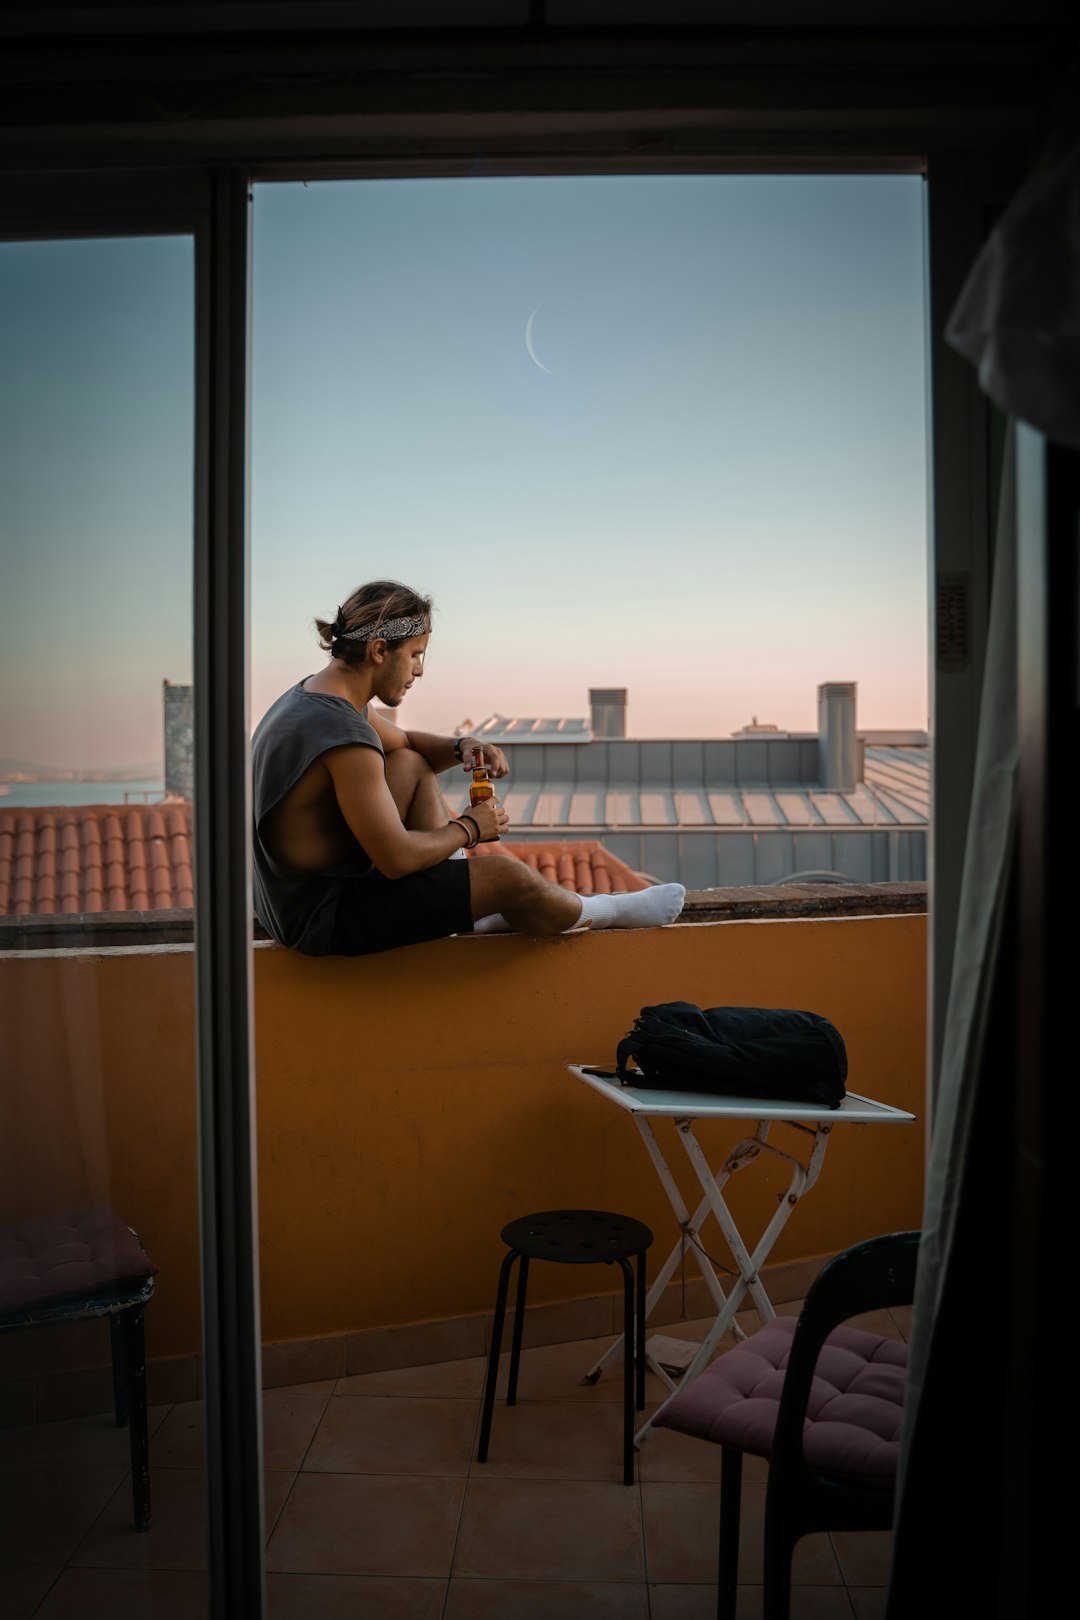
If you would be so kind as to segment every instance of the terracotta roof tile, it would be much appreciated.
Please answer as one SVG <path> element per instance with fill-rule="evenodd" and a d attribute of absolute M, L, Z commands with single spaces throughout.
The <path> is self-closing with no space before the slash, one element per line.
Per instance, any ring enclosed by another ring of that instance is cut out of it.
<path fill-rule="evenodd" d="M 540 873 L 551 882 L 558 883 L 557 860 L 557 855 L 553 852 L 554 846 L 538 846 L 537 850 L 535 866 Z M 526 861 L 531 865 L 533 861 Z"/>
<path fill-rule="evenodd" d="M 469 852 L 470 858 L 501 854 L 515 856 L 550 880 L 578 893 L 615 893 L 636 892 L 649 887 L 648 881 L 596 841 L 527 843 L 501 842 L 479 845 Z"/>
<path fill-rule="evenodd" d="M 191 807 L 178 802 L 161 807 L 130 806 L 49 807 L 0 813 L 0 914 L 46 914 L 192 906 Z"/>
<path fill-rule="evenodd" d="M 0 812 L 0 914 L 43 914 L 184 908 L 194 905 L 190 805 L 178 803 L 162 807 L 132 806 L 119 811 L 113 806 L 52 807 L 16 812 Z M 510 854 L 562 886 L 585 893 L 630 892 L 648 887 L 647 882 L 597 842 L 502 843 L 478 846 L 470 855 Z"/>

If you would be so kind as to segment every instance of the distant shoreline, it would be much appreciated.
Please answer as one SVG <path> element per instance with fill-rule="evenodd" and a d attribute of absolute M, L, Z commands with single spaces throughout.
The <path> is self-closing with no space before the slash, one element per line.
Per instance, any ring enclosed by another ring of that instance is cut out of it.
<path fill-rule="evenodd" d="M 0 778 L 0 810 L 81 807 L 99 804 L 117 805 L 151 803 L 164 797 L 165 791 L 163 775 L 150 775 L 115 778 L 74 776 L 54 778 Z"/>
<path fill-rule="evenodd" d="M 162 766 L 139 766 L 109 770 L 35 770 L 10 768 L 0 769 L 0 784 L 24 784 L 41 785 L 64 782 L 91 783 L 116 783 L 137 780 L 157 780 L 163 777 Z"/>

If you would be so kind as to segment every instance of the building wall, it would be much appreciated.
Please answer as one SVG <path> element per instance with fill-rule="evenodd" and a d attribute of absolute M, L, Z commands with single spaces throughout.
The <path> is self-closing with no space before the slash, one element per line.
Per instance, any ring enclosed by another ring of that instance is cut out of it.
<path fill-rule="evenodd" d="M 579 1204 L 612 1208 L 644 1218 L 656 1232 L 655 1264 L 676 1238 L 675 1224 L 632 1122 L 566 1072 L 567 1061 L 607 1062 L 642 1004 L 663 1000 L 807 1007 L 832 1016 L 848 1043 L 851 1088 L 919 1113 L 923 1098 L 926 918 L 916 916 L 736 922 L 530 941 L 516 936 L 451 939 L 363 960 L 307 959 L 271 945 L 255 949 L 263 1337 L 280 1342 L 491 1310 L 505 1222 L 532 1209 Z M 191 1356 L 200 1349 L 193 955 L 187 946 L 137 951 L 18 953 L 0 959 L 0 1021 L 9 1058 L 5 1130 L 0 1146 L 0 1221 L 107 1201 L 138 1231 L 161 1273 L 147 1320 L 151 1356 Z M 821 1256 L 874 1233 L 919 1224 L 924 1130 L 915 1126 L 837 1128 L 821 1179 L 785 1229 L 773 1260 Z M 0 1340 L 0 1377 L 14 1378 L 55 1358 L 76 1366 L 100 1340 L 71 1329 L 49 1343 L 45 1332 Z M 729 1198 L 745 1231 L 764 1227 L 787 1180 L 777 1164 L 764 1160 L 733 1182 Z M 538 1303 L 614 1291 L 594 1268 L 537 1267 L 529 1296 Z M 714 1156 L 735 1136 L 715 1125 L 702 1135 Z"/>
<path fill-rule="evenodd" d="M 194 721 L 193 688 L 189 685 L 176 685 L 166 681 L 163 685 L 163 707 L 165 792 L 189 801 L 193 800 Z"/>
<path fill-rule="evenodd" d="M 818 782 L 818 737 L 766 739 L 668 740 L 596 739 L 587 743 L 503 743 L 514 782 L 560 781 L 569 784 L 593 784 L 634 787 L 650 783 L 681 785 L 806 785 Z"/>

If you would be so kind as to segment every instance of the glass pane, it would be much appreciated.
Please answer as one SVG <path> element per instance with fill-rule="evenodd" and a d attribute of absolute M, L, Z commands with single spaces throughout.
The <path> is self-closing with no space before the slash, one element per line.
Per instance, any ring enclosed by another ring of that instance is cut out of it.
<path fill-rule="evenodd" d="M 0 1435 L 0 1584 L 19 1614 L 55 1614 L 204 1612 L 206 1599 L 205 1483 L 200 1384 L 200 1270 L 192 937 L 191 744 L 194 343 L 194 247 L 189 236 L 0 245 L 0 522 L 7 584 L 0 608 L 0 1020 L 6 1048 L 0 1150 L 0 1393 L 4 1426 Z M 138 1413 L 146 1401 L 151 1527 L 143 1532 Z M 141 1379 L 138 1319 L 151 1265 L 144 1321 L 145 1380 Z M 128 1421 L 117 1425 L 117 1382 Z"/>
<path fill-rule="evenodd" d="M 403 180 L 256 188 L 254 228 L 252 712 L 290 745 L 256 744 L 256 812 L 287 901 L 290 882 L 319 924 L 346 919 L 340 933 L 303 934 L 262 904 L 266 927 L 324 961 L 262 943 L 256 950 L 264 1364 L 299 1412 L 342 1373 L 269 1545 L 270 1586 L 299 1576 L 451 1580 L 447 1612 L 470 1611 L 480 1574 L 506 1574 L 495 1519 L 542 1518 L 516 1472 L 542 1474 L 558 1421 L 578 1467 L 602 1419 L 579 1401 L 600 1344 L 541 1351 L 547 1340 L 603 1339 L 613 1320 L 589 1279 L 530 1278 L 551 1318 L 533 1317 L 533 1429 L 517 1430 L 494 1473 L 475 1466 L 475 1424 L 504 1220 L 561 1204 L 631 1210 L 677 1240 L 636 1145 L 576 1104 L 560 1068 L 573 1049 L 601 1064 L 682 950 L 711 999 L 786 1006 L 793 960 L 776 943 L 783 931 L 819 995 L 826 945 L 784 922 L 753 929 L 763 962 L 724 928 L 670 929 L 631 957 L 632 942 L 590 937 L 560 955 L 487 938 L 416 946 L 346 958 L 368 901 L 365 852 L 347 814 L 380 778 L 370 756 L 334 802 L 322 756 L 357 737 L 357 709 L 401 725 L 457 812 L 468 790 L 445 739 L 480 731 L 509 757 L 507 852 L 585 893 L 600 886 L 591 853 L 601 841 L 639 892 L 656 876 L 707 890 L 818 872 L 869 881 L 923 877 L 927 801 L 922 182 L 914 177 L 653 177 Z M 353 661 L 294 701 L 290 690 L 326 664 L 315 621 L 360 638 L 372 620 L 338 615 L 362 582 L 398 579 L 436 602 L 426 661 L 378 682 Z M 922 937 L 912 932 L 911 975 L 901 998 L 910 1077 L 922 1075 Z M 706 1241 L 687 1259 L 689 1290 L 672 1289 L 667 1308 L 705 1318 L 715 1293 L 694 1293 L 694 1262 L 727 1253 Z M 787 1169 L 761 1157 L 760 1233 L 787 1197 Z M 421 793 L 396 803 L 410 831 L 432 830 L 446 811 Z M 570 1525 L 578 1482 L 546 1480 L 542 1514 Z M 850 783 L 856 727 L 876 731 L 877 757 Z M 532 1571 L 575 1581 L 552 1535 Z M 918 1171 L 869 1177 L 918 1204 Z M 838 780 L 819 775 L 821 724 L 834 739 Z M 616 1427 L 610 1435 L 594 1479 L 618 1479 Z M 888 1030 L 875 1045 L 896 1055 L 901 1038 Z"/>
<path fill-rule="evenodd" d="M 634 871 L 704 890 L 815 874 L 863 883 L 925 879 L 928 808 L 923 183 L 917 176 L 695 176 L 416 179 L 258 188 L 255 221 L 253 721 L 291 685 L 323 663 L 312 628 L 365 580 L 393 577 L 434 598 L 437 613 L 423 677 L 394 714 L 402 725 L 440 734 L 479 729 L 508 753 L 514 842 L 599 842 Z M 454 780 L 451 809 L 464 808 L 464 788 Z"/>

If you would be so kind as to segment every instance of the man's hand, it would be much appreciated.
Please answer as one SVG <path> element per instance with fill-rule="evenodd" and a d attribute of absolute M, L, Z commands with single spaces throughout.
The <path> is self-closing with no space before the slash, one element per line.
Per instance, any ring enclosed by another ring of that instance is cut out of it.
<path fill-rule="evenodd" d="M 504 753 L 498 746 L 470 738 L 463 741 L 461 750 L 463 765 L 466 770 L 471 771 L 479 765 L 485 765 L 493 778 L 500 778 L 509 774 L 509 767 Z"/>
<path fill-rule="evenodd" d="M 509 829 L 510 819 L 506 810 L 493 796 L 469 807 L 463 814 L 473 818 L 480 830 L 479 835 L 479 842 L 488 842 L 497 840 Z"/>

